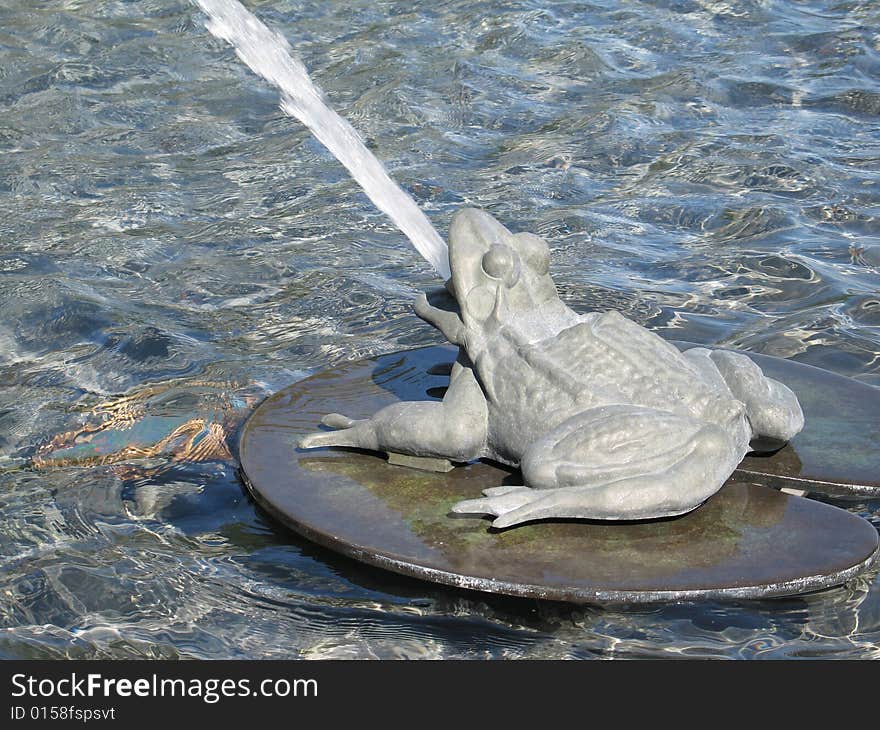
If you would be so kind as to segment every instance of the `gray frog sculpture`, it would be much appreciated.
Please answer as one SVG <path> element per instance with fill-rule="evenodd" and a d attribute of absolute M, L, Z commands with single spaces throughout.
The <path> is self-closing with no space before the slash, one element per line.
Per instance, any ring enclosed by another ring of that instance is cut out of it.
<path fill-rule="evenodd" d="M 463 501 L 452 507 L 455 513 L 493 515 L 493 527 L 502 528 L 537 519 L 558 518 L 629 520 L 675 516 L 696 508 L 721 487 L 759 436 L 785 443 L 803 427 L 803 413 L 793 391 L 765 375 L 745 354 L 695 347 L 684 352 L 616 312 L 577 314 L 561 301 L 549 273 L 549 248 L 541 238 L 528 233 L 513 234 L 487 213 L 467 208 L 457 214 L 450 231 L 449 255 L 452 274 L 445 297 L 422 295 L 416 304 L 416 314 L 436 327 L 460 349 L 443 402 L 402 402 L 383 408 L 370 419 L 354 420 L 338 414 L 327 415 L 322 423 L 339 430 L 310 434 L 301 441 L 301 447 L 341 446 L 465 462 L 482 457 L 521 467 L 524 485 L 486 489 L 482 498 Z"/>

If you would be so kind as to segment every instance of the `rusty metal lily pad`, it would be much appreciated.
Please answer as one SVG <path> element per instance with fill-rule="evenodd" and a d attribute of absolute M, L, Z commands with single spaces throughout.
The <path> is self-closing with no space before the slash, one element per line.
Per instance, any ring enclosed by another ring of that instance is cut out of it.
<path fill-rule="evenodd" d="M 506 531 L 493 531 L 486 520 L 450 515 L 451 505 L 488 487 L 517 482 L 516 471 L 480 461 L 440 474 L 388 464 L 381 456 L 346 449 L 297 450 L 298 437 L 316 429 L 323 414 L 337 411 L 361 418 L 396 400 L 430 399 L 441 394 L 446 381 L 438 364 L 452 360 L 453 347 L 429 347 L 341 365 L 293 384 L 263 402 L 242 431 L 238 450 L 245 482 L 256 501 L 273 516 L 304 537 L 365 563 L 444 584 L 505 594 L 581 602 L 630 602 L 723 597 L 742 598 L 790 595 L 838 585 L 872 565 L 878 553 L 878 533 L 868 522 L 837 507 L 789 495 L 755 483 L 750 474 L 735 474 L 722 489 L 697 510 L 678 518 L 620 524 L 582 521 L 536 522 Z M 786 382 L 787 368 L 770 373 Z M 819 373 L 800 374 L 807 384 Z M 837 392 L 826 392 L 827 398 L 840 403 Z"/>

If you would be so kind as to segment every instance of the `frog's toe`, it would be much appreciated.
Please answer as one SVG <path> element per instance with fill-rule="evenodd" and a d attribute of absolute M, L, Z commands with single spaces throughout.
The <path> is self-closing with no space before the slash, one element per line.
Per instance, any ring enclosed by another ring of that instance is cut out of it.
<path fill-rule="evenodd" d="M 497 493 L 494 488 L 483 493 L 493 492 L 492 496 L 458 502 L 452 507 L 451 511 L 456 514 L 472 514 L 491 515 L 497 517 L 518 509 L 535 499 L 534 490 L 524 487 L 500 487 L 495 489 L 506 490 L 501 493 Z"/>
<path fill-rule="evenodd" d="M 329 446 L 339 445 L 339 436 L 337 432 L 315 432 L 306 435 L 299 440 L 298 448 L 308 449 Z"/>
<path fill-rule="evenodd" d="M 331 413 L 324 416 L 321 420 L 322 424 L 331 428 L 338 429 L 346 429 L 350 428 L 356 424 L 355 420 L 341 414 L 335 413 Z"/>
<path fill-rule="evenodd" d="M 528 487 L 516 485 L 506 485 L 508 486 L 503 486 L 488 488 L 482 491 L 482 494 L 487 497 L 492 497 L 507 494 L 518 491 L 531 491 Z"/>
<path fill-rule="evenodd" d="M 502 529 L 520 524 L 525 522 L 552 517 L 552 509 L 548 509 L 539 503 L 543 500 L 533 499 L 526 503 L 521 505 L 516 508 L 497 515 L 497 517 L 492 523 L 492 527 L 498 529 Z"/>
<path fill-rule="evenodd" d="M 332 413 L 322 417 L 321 424 L 337 430 L 326 432 L 315 432 L 305 435 L 299 442 L 299 447 L 305 449 L 321 447 L 336 446 L 358 447 L 366 445 L 363 432 L 369 422 L 352 419 L 340 414 Z"/>

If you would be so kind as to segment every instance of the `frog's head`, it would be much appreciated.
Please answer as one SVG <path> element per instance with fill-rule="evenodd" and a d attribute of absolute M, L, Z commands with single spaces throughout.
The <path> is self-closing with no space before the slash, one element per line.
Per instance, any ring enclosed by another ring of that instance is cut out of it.
<path fill-rule="evenodd" d="M 463 323 L 468 329 L 479 330 L 493 317 L 503 324 L 509 324 L 518 316 L 534 313 L 547 307 L 562 306 L 556 289 L 549 274 L 549 249 L 544 239 L 529 233 L 513 234 L 488 213 L 474 209 L 463 209 L 454 218 L 449 235 L 449 258 L 452 275 L 447 287 L 455 298 L 459 306 Z"/>

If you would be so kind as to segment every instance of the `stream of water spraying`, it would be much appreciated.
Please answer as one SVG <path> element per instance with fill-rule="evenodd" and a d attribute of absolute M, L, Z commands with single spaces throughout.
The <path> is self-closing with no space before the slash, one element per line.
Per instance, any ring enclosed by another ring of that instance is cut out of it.
<path fill-rule="evenodd" d="M 304 65 L 292 55 L 290 46 L 284 37 L 270 29 L 236 0 L 193 0 L 208 16 L 207 28 L 213 35 L 230 43 L 241 60 L 252 70 L 281 91 L 281 108 L 287 114 L 300 120 L 330 152 L 344 165 L 375 206 L 389 217 L 445 281 L 450 275 L 447 248 L 444 241 L 412 198 L 392 180 L 380 161 L 368 150 L 356 130 L 323 101 L 323 94 L 310 78 Z"/>

